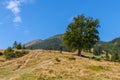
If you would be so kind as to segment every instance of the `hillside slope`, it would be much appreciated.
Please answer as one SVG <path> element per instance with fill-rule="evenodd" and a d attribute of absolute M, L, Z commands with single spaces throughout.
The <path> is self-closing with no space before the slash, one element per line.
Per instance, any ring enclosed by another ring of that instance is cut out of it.
<path fill-rule="evenodd" d="M 62 40 L 62 35 L 64 34 L 58 34 L 56 35 L 55 35 L 51 37 L 44 40 L 34 40 L 26 44 L 25 45 L 27 49 L 31 49 L 30 48 L 34 49 L 38 49 L 51 50 L 60 50 L 62 46 L 63 51 L 70 51 L 68 48 L 63 45 Z M 116 49 L 117 50 L 120 52 L 120 37 L 119 37 L 117 38 L 116 38 L 111 41 L 107 42 L 101 41 L 97 43 L 96 44 L 94 47 L 99 47 L 103 49 L 101 50 L 108 51 L 110 53 L 114 53 Z"/>
<path fill-rule="evenodd" d="M 102 42 L 102 41 L 97 43 L 94 47 L 98 47 L 102 48 L 102 50 L 106 51 L 112 54 L 116 53 L 120 54 L 120 37 L 116 38 L 111 41 L 107 42 Z"/>
<path fill-rule="evenodd" d="M 31 45 L 29 44 L 33 43 L 31 40 L 31 43 L 27 44 L 24 45 L 26 46 L 26 48 L 30 49 L 32 46 L 32 49 L 39 49 L 52 50 L 60 50 L 61 46 L 63 50 L 64 51 L 68 51 L 68 49 L 63 45 L 62 40 L 62 34 L 58 34 L 56 35 L 51 37 L 41 41 L 42 42 L 38 42 Z M 29 45 L 30 46 L 27 46 L 25 45 Z"/>
<path fill-rule="evenodd" d="M 41 43 L 43 41 L 41 39 L 37 39 L 32 41 L 31 41 L 25 44 L 25 47 L 29 47 L 36 44 Z"/>
<path fill-rule="evenodd" d="M 120 80 L 120 67 L 119 69 L 120 64 L 115 62 L 99 61 L 97 61 L 90 59 L 79 57 L 77 56 L 73 53 L 64 52 L 63 54 L 58 53 L 60 52 L 55 51 L 37 50 L 31 50 L 30 53 L 20 58 L 18 58 L 11 60 L 3 62 L 0 62 L 0 80 Z"/>

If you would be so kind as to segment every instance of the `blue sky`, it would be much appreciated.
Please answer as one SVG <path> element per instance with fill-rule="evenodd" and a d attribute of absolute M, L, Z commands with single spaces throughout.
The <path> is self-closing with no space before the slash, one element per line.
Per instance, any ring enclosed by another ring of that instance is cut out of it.
<path fill-rule="evenodd" d="M 25 43 L 35 39 L 45 39 L 51 36 L 58 34 L 64 33 L 67 26 L 72 20 L 73 17 L 79 14 L 85 14 L 86 16 L 90 16 L 94 18 L 94 19 L 98 18 L 100 21 L 101 28 L 99 29 L 100 35 L 100 37 L 102 41 L 109 41 L 115 38 L 120 36 L 120 0 L 0 0 L 0 44 L 0 49 L 2 49 L 7 48 L 7 47 L 12 45 L 15 40 L 19 42 Z"/>

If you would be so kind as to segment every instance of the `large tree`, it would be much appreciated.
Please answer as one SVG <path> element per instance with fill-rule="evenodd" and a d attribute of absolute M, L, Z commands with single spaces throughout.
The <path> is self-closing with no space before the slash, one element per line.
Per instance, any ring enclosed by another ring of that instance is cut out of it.
<path fill-rule="evenodd" d="M 82 55 L 81 54 L 81 52 L 84 48 L 86 50 L 90 50 L 93 46 L 99 39 L 99 33 L 98 31 L 99 23 L 98 19 L 94 19 L 91 17 L 86 17 L 82 14 L 83 15 L 79 15 L 76 17 L 74 17 L 72 22 L 68 25 L 67 29 L 62 38 L 63 43 L 69 48 L 73 50 L 78 50 L 78 56 Z"/>

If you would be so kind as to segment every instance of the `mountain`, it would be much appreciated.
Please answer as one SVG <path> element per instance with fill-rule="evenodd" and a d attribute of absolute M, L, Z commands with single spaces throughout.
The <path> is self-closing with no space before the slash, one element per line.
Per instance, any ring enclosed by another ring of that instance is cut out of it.
<path fill-rule="evenodd" d="M 62 34 L 58 34 L 56 35 L 51 37 L 44 40 L 40 40 L 36 41 L 37 40 L 33 41 L 29 42 L 30 43 L 25 44 L 26 48 L 31 49 L 29 48 L 35 49 L 39 49 L 52 50 L 60 50 L 62 47 L 62 50 L 67 51 L 69 50 L 63 45 L 62 40 Z"/>
<path fill-rule="evenodd" d="M 38 39 L 32 41 L 26 44 L 25 45 L 26 48 L 28 49 L 32 48 L 33 49 L 38 49 L 53 50 L 60 50 L 62 48 L 63 51 L 70 51 L 63 45 L 62 40 L 62 35 L 64 34 L 58 34 L 56 35 L 55 35 L 44 40 Z M 120 47 L 120 37 L 119 37 L 117 38 L 116 38 L 111 41 L 107 42 L 101 41 L 97 42 L 95 46 L 94 45 L 94 49 L 95 47 L 99 47 L 103 49 L 104 50 L 108 51 L 112 53 L 115 49 L 119 49 Z"/>
<path fill-rule="evenodd" d="M 115 45 L 116 45 L 120 44 L 120 37 L 116 38 L 109 42 L 112 43 Z"/>
<path fill-rule="evenodd" d="M 31 41 L 25 44 L 25 47 L 28 47 L 38 43 L 41 43 L 43 41 L 41 39 L 37 39 L 32 41 Z"/>

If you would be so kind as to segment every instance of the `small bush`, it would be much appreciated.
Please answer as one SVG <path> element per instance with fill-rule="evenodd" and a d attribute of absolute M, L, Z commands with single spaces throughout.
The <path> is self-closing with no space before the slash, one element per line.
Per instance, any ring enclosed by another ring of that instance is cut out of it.
<path fill-rule="evenodd" d="M 17 51 L 16 50 L 15 55 L 16 58 L 21 57 L 29 53 L 26 51 Z"/>
<path fill-rule="evenodd" d="M 93 56 L 92 59 L 99 61 L 102 59 L 100 58 L 98 58 Z"/>
<path fill-rule="evenodd" d="M 62 61 L 60 59 L 56 57 L 55 60 L 58 62 Z"/>
<path fill-rule="evenodd" d="M 77 59 L 73 57 L 69 57 L 69 60 L 75 60 Z"/>
<path fill-rule="evenodd" d="M 15 57 L 15 54 L 12 52 L 4 52 L 4 55 L 6 59 L 11 59 Z"/>
<path fill-rule="evenodd" d="M 2 54 L 4 53 L 0 52 L 0 56 L 4 55 Z"/>
<path fill-rule="evenodd" d="M 6 59 L 11 59 L 15 57 L 14 50 L 10 47 L 9 47 L 4 51 L 4 55 Z"/>
<path fill-rule="evenodd" d="M 112 53 L 111 60 L 111 61 L 120 62 L 120 54 L 116 53 L 114 53 L 113 55 Z"/>
<path fill-rule="evenodd" d="M 4 51 L 4 55 L 6 59 L 9 59 L 21 57 L 29 53 L 27 52 L 29 51 L 15 51 L 10 47 L 9 47 Z"/>
<path fill-rule="evenodd" d="M 24 50 L 20 52 L 24 55 L 25 55 L 29 53 L 28 51 L 24 51 Z"/>

